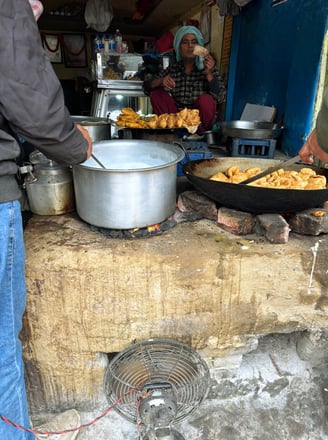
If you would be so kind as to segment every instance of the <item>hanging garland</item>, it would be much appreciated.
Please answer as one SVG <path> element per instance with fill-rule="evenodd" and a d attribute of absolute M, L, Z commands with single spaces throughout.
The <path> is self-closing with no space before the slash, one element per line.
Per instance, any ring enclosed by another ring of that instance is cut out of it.
<path fill-rule="evenodd" d="M 42 37 L 42 41 L 43 41 L 45 46 L 49 52 L 56 53 L 58 51 L 60 43 L 60 39 L 58 35 L 57 34 L 57 39 L 55 48 L 52 48 L 50 47 L 45 34 L 42 33 L 41 35 Z"/>
<path fill-rule="evenodd" d="M 82 35 L 82 45 L 81 49 L 80 49 L 76 52 L 72 51 L 70 47 L 67 45 L 63 36 L 61 36 L 62 43 L 64 47 L 67 52 L 68 53 L 73 56 L 79 56 L 85 49 L 85 39 Z M 75 35 L 80 35 L 78 34 L 77 34 Z"/>
<path fill-rule="evenodd" d="M 81 49 L 80 49 L 76 52 L 72 51 L 72 49 L 67 44 L 63 35 L 61 34 L 57 34 L 57 38 L 56 47 L 54 48 L 50 47 L 46 37 L 46 33 L 42 33 L 41 35 L 44 43 L 46 47 L 49 52 L 56 53 L 61 43 L 67 52 L 67 53 L 73 56 L 79 56 L 85 49 L 86 44 L 85 43 L 85 38 L 83 38 L 82 45 Z M 79 35 L 81 34 L 77 34 L 75 35 Z"/>

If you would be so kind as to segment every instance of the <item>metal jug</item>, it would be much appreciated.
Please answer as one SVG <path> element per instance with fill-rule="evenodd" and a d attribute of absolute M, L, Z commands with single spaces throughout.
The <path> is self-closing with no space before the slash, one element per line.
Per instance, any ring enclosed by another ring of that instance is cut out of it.
<path fill-rule="evenodd" d="M 40 215 L 58 215 L 74 211 L 75 205 L 73 181 L 72 172 L 70 168 L 66 166 L 60 165 L 51 160 L 42 158 L 34 164 L 24 166 L 24 171 L 27 175 L 24 182 L 27 194 L 31 212 Z"/>

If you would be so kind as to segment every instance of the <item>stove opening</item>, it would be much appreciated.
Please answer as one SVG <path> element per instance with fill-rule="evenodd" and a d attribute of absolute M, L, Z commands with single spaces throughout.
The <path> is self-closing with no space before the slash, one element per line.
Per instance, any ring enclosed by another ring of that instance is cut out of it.
<path fill-rule="evenodd" d="M 148 238 L 146 237 L 158 236 L 171 229 L 176 226 L 177 222 L 172 216 L 162 222 L 154 225 L 151 225 L 140 228 L 126 229 L 114 229 L 98 227 L 90 225 L 90 229 L 93 231 L 99 232 L 108 238 L 123 239 Z"/>

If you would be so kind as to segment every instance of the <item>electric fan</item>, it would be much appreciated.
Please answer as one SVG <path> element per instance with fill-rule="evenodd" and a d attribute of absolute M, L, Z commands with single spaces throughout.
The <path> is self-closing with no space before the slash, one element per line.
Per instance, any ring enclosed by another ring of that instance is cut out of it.
<path fill-rule="evenodd" d="M 206 396 L 208 390 L 210 377 L 207 365 L 203 359 L 192 349 L 186 345 L 170 339 L 150 339 L 133 345 L 116 355 L 109 364 L 105 374 L 105 394 L 108 401 L 115 409 L 121 415 L 131 422 L 140 425 L 140 439 L 145 440 L 184 440 L 184 438 L 173 426 L 192 413 Z"/>

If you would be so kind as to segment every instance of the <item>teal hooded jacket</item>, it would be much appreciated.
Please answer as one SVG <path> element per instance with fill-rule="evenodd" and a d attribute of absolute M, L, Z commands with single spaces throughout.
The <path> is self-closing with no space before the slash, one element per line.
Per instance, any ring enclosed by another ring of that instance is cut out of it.
<path fill-rule="evenodd" d="M 194 26 L 184 26 L 180 28 L 179 28 L 176 33 L 174 38 L 173 45 L 175 52 L 177 62 L 181 60 L 180 45 L 182 38 L 187 34 L 194 34 L 197 40 L 198 45 L 203 46 L 204 46 L 204 42 L 203 37 L 199 29 Z M 204 66 L 203 59 L 202 57 L 197 56 L 195 60 L 195 63 L 198 70 L 203 70 Z"/>

